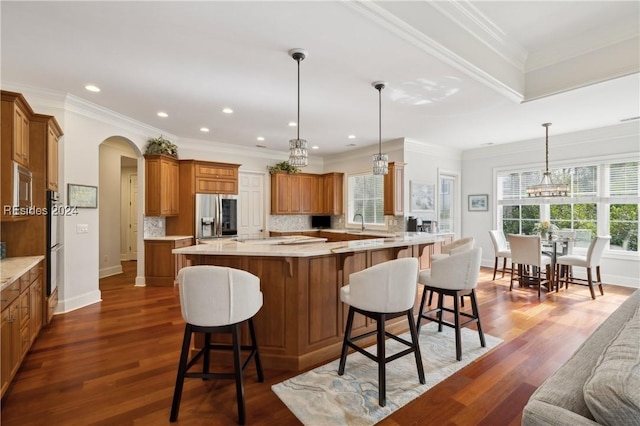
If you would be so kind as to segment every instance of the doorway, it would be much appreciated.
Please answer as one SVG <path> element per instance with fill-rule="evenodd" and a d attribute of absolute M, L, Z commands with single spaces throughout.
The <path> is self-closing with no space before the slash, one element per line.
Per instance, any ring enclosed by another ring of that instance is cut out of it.
<path fill-rule="evenodd" d="M 265 223 L 264 204 L 265 206 L 264 193 L 264 173 L 252 172 L 239 172 L 238 220 L 238 238 L 256 239 L 264 237 Z"/>

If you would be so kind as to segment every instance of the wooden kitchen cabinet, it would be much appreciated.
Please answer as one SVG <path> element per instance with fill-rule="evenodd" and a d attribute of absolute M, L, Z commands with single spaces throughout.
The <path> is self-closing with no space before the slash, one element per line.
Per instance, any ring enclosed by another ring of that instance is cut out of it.
<path fill-rule="evenodd" d="M 290 174 L 283 172 L 276 172 L 271 175 L 271 214 L 301 214 L 305 215 L 322 214 L 343 214 L 343 173 L 330 173 L 321 175 L 300 173 Z"/>
<path fill-rule="evenodd" d="M 344 214 L 343 190 L 344 182 L 344 173 L 328 173 L 322 175 L 322 183 L 321 187 L 322 201 L 322 205 L 321 214 L 336 215 Z"/>
<path fill-rule="evenodd" d="M 239 164 L 220 163 L 210 162 L 195 162 L 196 193 L 229 194 L 238 194 L 238 174 Z"/>
<path fill-rule="evenodd" d="M 30 123 L 30 136 L 34 145 L 39 146 L 46 147 L 45 155 L 46 159 L 46 189 L 57 192 L 59 191 L 59 153 L 58 142 L 63 133 L 54 116 L 38 114 L 34 114 Z"/>
<path fill-rule="evenodd" d="M 176 248 L 187 247 L 193 245 L 191 236 L 177 239 L 166 239 L 154 239 L 145 240 L 145 284 L 149 286 L 173 286 L 177 281 L 177 274 L 181 268 L 188 265 L 184 255 L 173 255 L 172 250 Z"/>
<path fill-rule="evenodd" d="M 145 215 L 150 216 L 176 216 L 179 212 L 179 165 L 178 160 L 172 157 L 160 154 L 145 155 Z"/>
<path fill-rule="evenodd" d="M 0 368 L 2 392 L 3 396 L 26 354 L 36 338 L 42 327 L 43 311 L 43 292 L 44 288 L 42 284 L 43 270 L 43 260 L 26 272 L 1 292 L 2 305 L 1 320 L 1 351 Z"/>
<path fill-rule="evenodd" d="M 30 167 L 29 132 L 29 125 L 33 111 L 21 94 L 6 91 L 2 91 L 2 138 L 11 141 L 12 152 L 11 153 L 11 158 L 18 163 L 28 168 Z"/>
<path fill-rule="evenodd" d="M 403 216 L 404 214 L 404 163 L 389 162 L 389 173 L 384 176 L 384 215 Z"/>

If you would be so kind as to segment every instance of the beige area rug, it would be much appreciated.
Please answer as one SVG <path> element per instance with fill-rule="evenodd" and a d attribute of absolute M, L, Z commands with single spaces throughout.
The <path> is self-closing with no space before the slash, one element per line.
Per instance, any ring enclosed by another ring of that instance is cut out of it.
<path fill-rule="evenodd" d="M 272 389 L 302 423 L 308 426 L 369 425 L 375 424 L 445 379 L 502 343 L 501 339 L 485 334 L 486 348 L 481 347 L 477 331 L 466 328 L 462 328 L 462 361 L 456 361 L 454 329 L 443 326 L 443 331 L 438 334 L 436 322 L 423 325 L 419 337 L 426 381 L 425 385 L 419 384 L 414 355 L 410 354 L 393 361 L 387 365 L 387 402 L 385 407 L 379 407 L 378 399 L 377 364 L 359 353 L 353 353 L 348 356 L 344 376 L 339 376 L 337 372 L 339 359 L 307 372 L 272 386 Z M 400 351 L 406 347 L 392 339 L 387 339 L 386 346 L 387 356 Z M 375 354 L 375 344 L 368 349 Z M 410 340 L 408 333 L 400 337 Z"/>

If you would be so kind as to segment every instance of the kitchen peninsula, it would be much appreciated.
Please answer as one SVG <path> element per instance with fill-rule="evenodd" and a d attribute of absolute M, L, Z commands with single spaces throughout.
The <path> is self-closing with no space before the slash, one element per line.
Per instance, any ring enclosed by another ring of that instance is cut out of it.
<path fill-rule="evenodd" d="M 350 274 L 388 260 L 405 257 L 415 257 L 420 259 L 421 268 L 428 268 L 430 255 L 439 251 L 441 243 L 451 240 L 452 234 L 408 233 L 391 234 L 387 237 L 335 242 L 317 242 L 317 238 L 312 238 L 312 243 L 303 236 L 293 236 L 241 241 L 223 240 L 173 250 L 174 254 L 185 255 L 193 265 L 216 265 L 245 270 L 260 278 L 264 301 L 263 307 L 256 316 L 255 323 L 261 359 L 266 367 L 298 371 L 338 357 L 340 353 L 347 311 L 339 299 L 340 288 L 348 283 Z M 358 315 L 353 323 L 355 332 L 375 330 L 375 323 Z M 389 322 L 389 330 L 397 332 L 408 329 L 406 321 L 399 318 Z M 248 334 L 243 332 L 243 344 Z"/>

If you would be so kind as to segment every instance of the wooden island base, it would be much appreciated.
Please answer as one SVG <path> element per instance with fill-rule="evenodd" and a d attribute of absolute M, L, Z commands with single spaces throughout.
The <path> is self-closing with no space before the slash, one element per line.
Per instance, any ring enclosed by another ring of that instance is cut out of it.
<path fill-rule="evenodd" d="M 185 254 L 193 265 L 213 265 L 230 267 L 247 271 L 259 277 L 265 303 L 254 319 L 261 360 L 265 367 L 295 371 L 299 371 L 338 358 L 340 354 L 348 308 L 340 300 L 340 288 L 348 283 L 349 275 L 379 263 L 398 258 L 415 257 L 420 259 L 421 268 L 427 268 L 430 255 L 439 250 L 440 241 L 409 244 L 400 247 L 372 247 L 344 253 L 334 253 L 308 257 L 199 254 Z M 358 314 L 354 320 L 354 333 L 375 330 L 376 323 Z M 398 318 L 389 321 L 388 331 L 398 333 L 409 330 L 406 319 Z M 248 344 L 248 330 L 243 330 L 243 344 Z M 228 336 L 219 336 L 218 342 L 229 343 Z M 196 340 L 196 347 L 202 347 L 202 338 Z M 419 301 L 416 297 L 415 311 L 417 315 Z"/>

